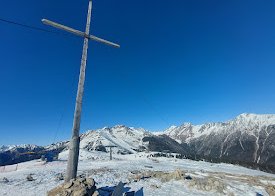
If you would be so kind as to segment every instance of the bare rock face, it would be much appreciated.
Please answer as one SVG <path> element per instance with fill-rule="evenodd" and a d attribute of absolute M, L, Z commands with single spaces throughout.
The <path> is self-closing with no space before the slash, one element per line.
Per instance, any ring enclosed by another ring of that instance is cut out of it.
<path fill-rule="evenodd" d="M 266 191 L 267 191 L 269 195 L 275 195 L 275 186 L 271 184 L 270 184 L 266 187 Z"/>
<path fill-rule="evenodd" d="M 184 175 L 185 175 L 183 171 L 176 169 L 178 170 L 174 170 L 176 171 L 170 173 L 162 172 L 157 172 L 152 174 L 152 176 L 157 178 L 161 179 L 162 182 L 167 182 L 171 180 L 179 180 L 184 179 Z"/>
<path fill-rule="evenodd" d="M 215 191 L 219 193 L 223 193 L 223 192 L 226 187 L 223 182 L 215 178 L 211 177 L 206 177 L 208 178 L 195 178 L 194 181 L 193 179 L 189 185 L 191 188 L 195 188 L 199 190 L 208 191 Z"/>
<path fill-rule="evenodd" d="M 139 181 L 143 179 L 152 178 L 157 178 L 161 180 L 163 182 L 167 182 L 173 180 L 183 180 L 185 175 L 185 172 L 181 170 L 178 169 L 172 172 L 156 171 L 148 171 L 140 173 L 135 174 L 134 176 L 130 177 L 130 181 Z"/>
<path fill-rule="evenodd" d="M 64 183 L 48 192 L 48 196 L 92 196 L 96 191 L 95 181 L 94 180 L 90 178 L 78 177 L 78 178 L 70 180 L 69 182 L 65 183 Z"/>

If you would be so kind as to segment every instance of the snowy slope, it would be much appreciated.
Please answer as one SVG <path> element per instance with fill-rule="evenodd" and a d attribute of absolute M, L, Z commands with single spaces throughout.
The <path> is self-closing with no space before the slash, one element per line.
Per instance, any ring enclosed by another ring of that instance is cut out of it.
<path fill-rule="evenodd" d="M 113 150 L 116 152 L 121 151 L 119 152 L 130 153 L 136 153 L 143 145 L 142 140 L 144 136 L 149 135 L 151 134 L 143 129 L 136 129 L 131 127 L 127 127 L 122 125 L 118 125 L 110 128 L 108 127 L 94 131 L 89 131 L 86 133 L 81 135 L 80 148 L 90 150 L 95 150 L 97 147 L 102 146 L 118 146 Z"/>
<path fill-rule="evenodd" d="M 155 195 L 164 196 L 168 195 L 173 196 L 186 195 L 195 196 L 199 195 L 212 196 L 227 195 L 244 196 L 242 195 L 254 196 L 258 193 L 263 195 L 268 196 L 268 184 L 275 185 L 275 175 L 228 164 L 214 164 L 200 161 L 196 161 L 167 158 L 150 158 L 148 153 L 140 153 L 128 155 L 114 155 L 114 160 L 110 161 L 107 159 L 108 155 L 102 152 L 90 152 L 81 150 L 80 154 L 90 158 L 80 160 L 78 174 L 82 174 L 95 179 L 98 190 L 104 195 L 102 191 L 104 187 L 112 187 L 116 185 L 121 181 L 127 184 L 125 186 L 127 191 L 136 191 L 138 195 L 142 195 L 151 196 Z M 0 196 L 11 196 L 22 195 L 27 196 L 46 195 L 47 191 L 55 187 L 63 182 L 56 179 L 56 176 L 61 173 L 65 173 L 66 165 L 66 161 L 60 160 L 48 164 L 38 161 L 33 161 L 22 163 L 17 166 L 9 166 L 4 169 L 0 167 Z M 152 172 L 159 172 L 170 173 L 175 171 L 180 170 L 185 174 L 179 179 L 173 179 L 166 181 L 158 177 L 151 177 L 143 179 L 137 177 Z M 219 190 L 213 187 L 209 187 L 203 184 L 214 180 L 223 185 L 223 189 Z M 31 172 L 35 181 L 30 182 L 25 179 Z M 183 180 L 186 175 L 191 175 L 192 180 Z M 10 182 L 1 181 L 5 176 Z M 205 187 L 207 190 L 200 189 Z"/>

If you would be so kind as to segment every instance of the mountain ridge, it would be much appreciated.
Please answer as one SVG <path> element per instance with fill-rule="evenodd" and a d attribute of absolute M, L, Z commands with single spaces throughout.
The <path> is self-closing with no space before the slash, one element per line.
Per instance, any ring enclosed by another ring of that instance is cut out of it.
<path fill-rule="evenodd" d="M 190 123 L 184 123 L 179 126 L 172 126 L 161 132 L 151 132 L 142 128 L 129 127 L 122 125 L 117 125 L 113 127 L 105 127 L 101 129 L 94 130 L 90 130 L 80 135 L 80 149 L 91 151 L 98 151 L 109 152 L 108 146 L 115 146 L 112 152 L 123 154 L 131 154 L 142 151 L 154 151 L 161 152 L 166 151 L 178 153 L 192 159 L 202 159 L 213 162 L 227 162 L 240 164 L 245 166 L 262 167 L 269 171 L 275 172 L 275 115 L 271 114 L 252 114 L 244 113 L 232 119 L 225 122 L 214 122 L 198 125 L 194 125 Z M 57 152 L 67 150 L 69 142 L 65 141 L 43 147 L 45 151 L 53 151 Z M 0 165 L 1 163 L 1 148 L 3 153 L 3 148 L 10 152 L 17 147 L 12 148 L 7 146 L 0 148 Z M 32 148 L 26 148 L 28 152 Z M 20 147 L 20 152 L 23 150 Z"/>

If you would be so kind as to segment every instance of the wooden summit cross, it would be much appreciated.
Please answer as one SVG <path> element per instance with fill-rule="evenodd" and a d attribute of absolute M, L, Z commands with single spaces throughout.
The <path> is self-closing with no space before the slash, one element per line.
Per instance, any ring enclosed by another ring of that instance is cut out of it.
<path fill-rule="evenodd" d="M 81 31 L 59 24 L 46 19 L 42 19 L 42 22 L 47 25 L 72 33 L 76 35 L 84 38 L 84 41 L 82 55 L 80 71 L 77 95 L 76 99 L 74 116 L 72 132 L 72 137 L 70 143 L 69 152 L 69 156 L 68 160 L 66 177 L 65 181 L 67 182 L 77 176 L 77 172 L 79 153 L 79 146 L 80 140 L 79 136 L 80 124 L 82 105 L 82 100 L 84 88 L 85 74 L 86 65 L 87 57 L 88 44 L 89 40 L 93 40 L 99 42 L 115 47 L 119 48 L 119 45 L 92 35 L 90 35 L 90 26 L 91 20 L 92 4 L 92 0 L 89 0 L 87 20 L 85 33 Z"/>

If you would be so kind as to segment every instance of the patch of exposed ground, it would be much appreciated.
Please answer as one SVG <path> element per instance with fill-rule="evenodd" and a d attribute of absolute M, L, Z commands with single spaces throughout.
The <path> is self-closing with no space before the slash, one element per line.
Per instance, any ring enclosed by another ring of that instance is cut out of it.
<path fill-rule="evenodd" d="M 128 179 L 130 183 L 141 181 L 141 180 L 145 180 L 150 178 L 154 178 L 158 179 L 162 182 L 167 182 L 173 180 L 179 181 L 183 181 L 183 184 L 188 186 L 191 188 L 198 190 L 215 192 L 222 195 L 224 194 L 229 195 L 235 195 L 230 191 L 236 188 L 235 184 L 242 184 L 246 186 L 253 187 L 260 187 L 264 189 L 270 196 L 275 196 L 275 178 L 264 176 L 235 175 L 226 173 L 214 172 L 208 172 L 203 175 L 203 171 L 199 174 L 195 172 L 189 172 L 182 170 L 178 169 L 172 172 L 154 171 L 133 171 L 128 175 Z"/>

